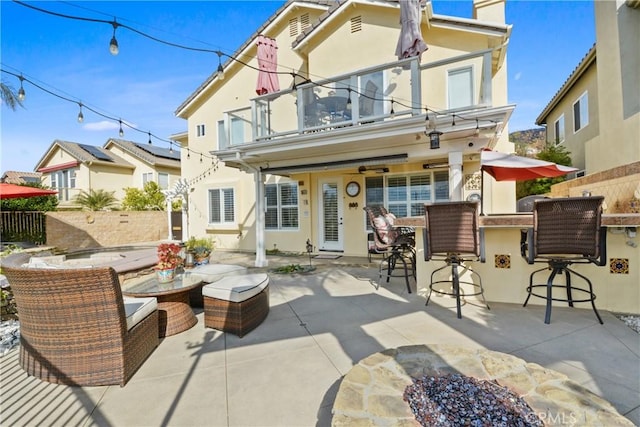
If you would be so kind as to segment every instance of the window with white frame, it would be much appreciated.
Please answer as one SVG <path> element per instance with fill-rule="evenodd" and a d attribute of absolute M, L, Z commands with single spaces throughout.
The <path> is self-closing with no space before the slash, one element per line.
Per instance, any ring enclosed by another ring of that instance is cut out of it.
<path fill-rule="evenodd" d="M 448 101 L 449 109 L 454 109 L 468 107 L 474 104 L 473 99 L 473 68 L 470 66 L 462 68 L 448 71 L 447 79 L 448 81 Z"/>
<path fill-rule="evenodd" d="M 577 132 L 581 129 L 587 126 L 589 122 L 588 94 L 586 91 L 573 105 L 574 127 L 574 132 Z"/>
<path fill-rule="evenodd" d="M 169 175 L 166 173 L 158 173 L 158 185 L 161 189 L 165 190 L 169 188 Z"/>
<path fill-rule="evenodd" d="M 205 135 L 205 125 L 203 124 L 200 124 L 196 125 L 196 133 L 197 137 L 200 137 Z"/>
<path fill-rule="evenodd" d="M 297 183 L 281 183 L 277 184 L 269 184 L 265 185 L 266 212 L 265 213 L 265 229 L 276 230 L 298 229 L 299 224 L 298 205 L 298 187 Z"/>
<path fill-rule="evenodd" d="M 153 182 L 154 180 L 154 176 L 153 172 L 147 172 L 142 174 L 142 181 L 143 187 L 146 183 L 150 182 Z"/>
<path fill-rule="evenodd" d="M 217 224 L 232 223 L 235 221 L 234 202 L 234 188 L 220 188 L 218 189 L 211 189 L 208 191 L 209 207 L 209 224 Z"/>
<path fill-rule="evenodd" d="M 416 216 L 424 215 L 424 203 L 435 203 L 449 200 L 449 180 L 448 171 L 434 171 L 432 172 L 409 175 L 400 175 L 385 177 L 366 177 L 365 182 L 365 202 L 367 206 L 384 206 L 397 217 Z"/>
<path fill-rule="evenodd" d="M 554 126 L 554 141 L 556 145 L 561 144 L 565 139 L 565 123 L 564 114 L 563 114 L 555 121 Z"/>
<path fill-rule="evenodd" d="M 61 170 L 55 171 L 50 174 L 51 182 L 51 188 L 58 191 L 58 199 L 61 200 L 66 201 L 70 200 L 70 196 L 69 189 L 72 189 L 76 187 L 76 169 L 65 169 Z"/>
<path fill-rule="evenodd" d="M 217 122 L 218 140 L 218 147 L 219 149 L 223 149 L 228 147 L 228 140 L 227 135 L 225 129 L 224 120 L 220 120 Z"/>

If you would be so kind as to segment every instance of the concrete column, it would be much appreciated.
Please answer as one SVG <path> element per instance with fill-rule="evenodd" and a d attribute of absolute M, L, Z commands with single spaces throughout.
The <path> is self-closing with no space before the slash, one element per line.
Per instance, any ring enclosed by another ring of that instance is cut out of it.
<path fill-rule="evenodd" d="M 462 156 L 462 152 L 449 152 L 449 199 L 452 201 L 462 201 L 463 191 Z"/>

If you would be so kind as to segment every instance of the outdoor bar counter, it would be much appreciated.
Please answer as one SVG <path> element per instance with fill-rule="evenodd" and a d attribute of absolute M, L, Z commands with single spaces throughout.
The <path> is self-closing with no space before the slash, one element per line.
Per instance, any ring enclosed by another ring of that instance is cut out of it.
<path fill-rule="evenodd" d="M 640 314 L 640 237 L 637 233 L 640 222 L 640 214 L 602 214 L 602 224 L 608 228 L 607 239 L 607 264 L 601 267 L 591 264 L 573 265 L 574 269 L 592 280 L 596 298 L 595 303 L 597 308 L 618 313 Z M 526 297 L 526 290 L 531 272 L 544 267 L 542 263 L 528 264 L 520 255 L 520 231 L 533 225 L 533 216 L 529 212 L 516 214 L 490 214 L 479 217 L 479 226 L 484 229 L 486 262 L 473 261 L 468 264 L 481 276 L 485 297 L 488 302 L 523 303 Z M 419 294 L 427 294 L 432 271 L 444 265 L 443 261 L 437 260 L 425 261 L 423 246 L 424 217 L 397 218 L 394 225 L 416 227 L 417 273 L 417 289 Z M 438 295 L 434 293 L 432 297 L 438 303 L 448 307 L 455 307 L 455 299 Z M 535 284 L 546 282 L 547 275 L 540 272 L 535 278 Z M 530 298 L 529 304 L 544 304 L 545 300 L 538 298 Z M 590 303 L 576 303 L 574 306 L 591 310 Z M 581 279 L 575 277 L 576 285 L 582 287 Z M 554 306 L 567 306 L 566 303 L 554 302 Z M 472 289 L 466 289 L 461 285 L 462 290 L 472 293 Z M 471 280 L 470 275 L 464 280 Z"/>

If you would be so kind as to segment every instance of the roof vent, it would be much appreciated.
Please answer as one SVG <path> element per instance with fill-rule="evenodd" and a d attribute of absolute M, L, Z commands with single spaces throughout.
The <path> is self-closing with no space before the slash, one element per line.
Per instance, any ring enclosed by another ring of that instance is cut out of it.
<path fill-rule="evenodd" d="M 358 32 L 362 30 L 362 21 L 361 16 L 358 16 L 351 18 L 351 33 L 353 33 Z"/>
<path fill-rule="evenodd" d="M 303 31 L 309 27 L 310 26 L 310 22 L 309 15 L 310 14 L 306 13 L 300 16 L 300 20 L 301 30 Z"/>
<path fill-rule="evenodd" d="M 289 20 L 289 33 L 291 37 L 297 37 L 298 33 L 298 18 L 296 17 Z"/>

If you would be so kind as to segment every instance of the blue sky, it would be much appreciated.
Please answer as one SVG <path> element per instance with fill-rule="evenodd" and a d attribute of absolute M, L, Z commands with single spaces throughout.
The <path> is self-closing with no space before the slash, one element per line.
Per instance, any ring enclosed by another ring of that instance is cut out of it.
<path fill-rule="evenodd" d="M 217 68 L 218 60 L 215 54 L 188 51 L 154 42 L 123 28 L 116 31 L 121 53 L 113 57 L 107 48 L 113 32 L 111 25 L 67 19 L 41 13 L 7 0 L 0 0 L 2 69 L 24 76 L 50 91 L 81 102 L 111 117 L 119 117 L 145 132 L 139 133 L 124 127 L 125 139 L 147 143 L 147 131 L 166 140 L 172 134 L 186 130 L 186 121 L 174 117 L 174 110 Z M 506 22 L 514 26 L 508 50 L 508 68 L 509 102 L 517 105 L 510 122 L 510 131 L 535 128 L 535 119 L 595 42 L 594 1 L 532 1 L 506 0 Z M 45 1 L 28 3 L 63 14 L 105 20 L 113 19 L 160 39 L 183 45 L 232 53 L 275 11 L 282 5 L 283 1 L 145 1 L 141 2 L 123 1 Z M 86 110 L 83 124 L 77 123 L 78 105 L 55 97 L 25 82 L 25 107 L 13 112 L 3 105 L 1 109 L 1 151 L 0 170 L 32 171 L 54 139 L 59 139 L 101 146 L 111 137 L 118 137 L 118 125 Z M 471 18 L 471 0 L 433 0 L 434 13 Z M 17 89 L 20 83 L 15 76 L 2 72 L 2 81 Z M 168 143 L 153 139 L 155 145 L 168 147 Z"/>

